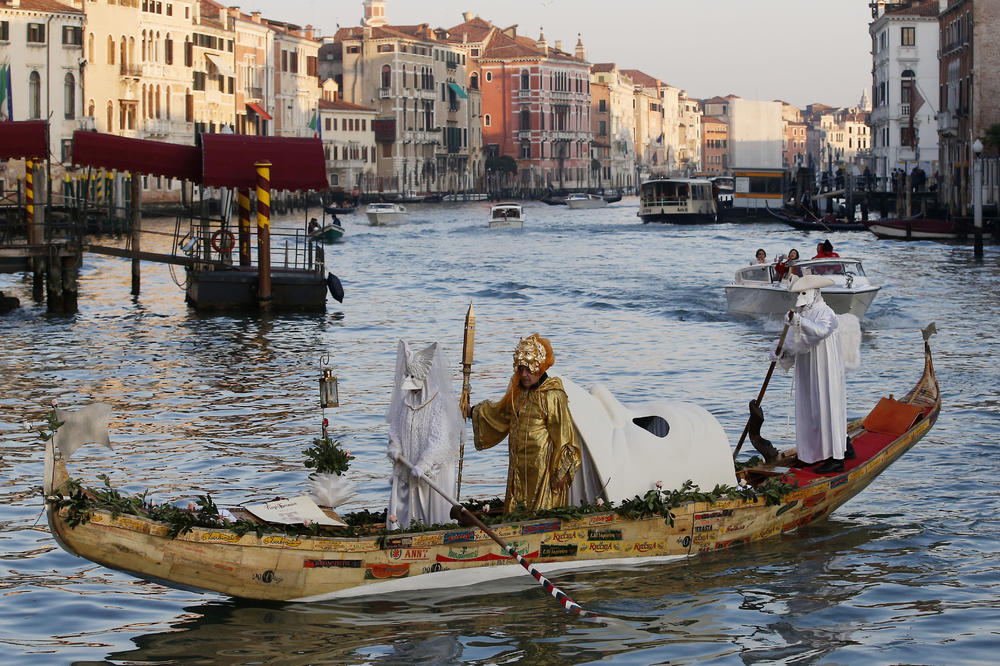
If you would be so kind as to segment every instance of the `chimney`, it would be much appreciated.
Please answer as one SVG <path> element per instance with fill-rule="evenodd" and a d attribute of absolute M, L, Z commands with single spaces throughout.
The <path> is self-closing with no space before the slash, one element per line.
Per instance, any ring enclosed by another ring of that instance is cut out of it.
<path fill-rule="evenodd" d="M 539 39 L 536 42 L 536 46 L 541 50 L 548 56 L 548 45 L 546 40 L 542 31 L 544 29 L 540 29 Z"/>
<path fill-rule="evenodd" d="M 578 32 L 578 41 L 576 45 L 574 54 L 577 59 L 582 60 L 586 60 L 586 54 L 584 46 L 582 42 L 582 38 Z"/>
<path fill-rule="evenodd" d="M 11 8 L 19 8 L 20 6 L 20 0 L 9 0 L 7 5 Z"/>
<path fill-rule="evenodd" d="M 261 23 L 261 12 L 257 11 L 255 11 L 251 13 L 251 21 L 255 23 Z"/>
<path fill-rule="evenodd" d="M 304 36 L 309 39 L 313 39 L 313 26 L 310 24 L 305 27 L 304 32 Z"/>
<path fill-rule="evenodd" d="M 468 36 L 467 32 L 463 32 L 462 37 L 462 42 L 463 44 L 468 43 Z"/>
<path fill-rule="evenodd" d="M 556 50 L 561 52 L 562 50 L 562 44 L 561 40 L 556 40 L 555 43 L 555 48 Z"/>
<path fill-rule="evenodd" d="M 463 22 L 468 22 L 472 20 L 475 16 L 476 15 L 472 12 L 462 12 Z"/>

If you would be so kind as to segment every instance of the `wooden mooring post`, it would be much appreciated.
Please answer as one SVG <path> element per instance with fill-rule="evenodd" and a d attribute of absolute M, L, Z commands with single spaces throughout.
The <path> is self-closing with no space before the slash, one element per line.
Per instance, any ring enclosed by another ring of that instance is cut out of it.
<path fill-rule="evenodd" d="M 139 173 L 132 171 L 130 179 L 131 227 L 130 241 L 133 254 L 131 262 L 131 294 L 137 297 L 140 293 L 141 270 L 139 257 L 141 249 L 140 245 L 141 233 L 141 189 L 142 177 Z"/>
<path fill-rule="evenodd" d="M 269 311 L 272 304 L 271 281 L 270 242 L 270 162 L 256 162 L 255 166 L 257 173 L 256 193 L 257 201 L 258 268 L 258 300 L 259 308 L 263 311 Z"/>

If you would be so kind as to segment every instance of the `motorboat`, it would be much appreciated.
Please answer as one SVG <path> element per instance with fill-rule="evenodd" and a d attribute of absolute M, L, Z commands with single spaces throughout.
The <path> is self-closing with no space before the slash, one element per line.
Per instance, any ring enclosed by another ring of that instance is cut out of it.
<path fill-rule="evenodd" d="M 520 203 L 499 203 L 492 206 L 490 210 L 489 225 L 490 228 L 512 228 L 519 229 L 523 228 L 524 218 L 523 206 Z"/>
<path fill-rule="evenodd" d="M 345 232 L 344 228 L 338 220 L 335 218 L 330 221 L 313 229 L 309 234 L 311 238 L 315 241 L 323 243 L 333 243 L 338 242 L 342 239 Z"/>
<path fill-rule="evenodd" d="M 794 261 L 782 266 L 788 270 L 783 275 L 777 263 L 754 264 L 738 269 L 733 282 L 725 287 L 729 313 L 765 315 L 776 315 L 786 313 L 793 308 L 797 295 L 789 289 L 796 279 L 805 275 L 821 275 L 834 281 L 834 285 L 820 289 L 824 300 L 837 314 L 851 313 L 861 320 L 881 287 L 871 285 L 859 259 L 837 257 Z"/>
<path fill-rule="evenodd" d="M 45 440 L 43 495 L 49 528 L 59 546 L 73 554 L 142 579 L 186 590 L 210 591 L 244 599 L 303 602 L 422 589 L 448 589 L 522 574 L 521 565 L 540 581 L 540 573 L 598 566 L 613 567 L 687 559 L 752 542 L 762 544 L 746 558 L 758 557 L 763 543 L 825 518 L 863 489 L 929 432 L 939 416 L 942 403 L 929 348 L 930 325 L 924 332 L 924 373 L 913 387 L 895 386 L 898 399 L 883 396 L 866 415 L 846 424 L 856 454 L 841 470 L 827 473 L 797 465 L 795 448 L 784 449 L 770 462 L 755 458 L 737 470 L 725 431 L 713 415 L 695 404 L 666 400 L 626 406 L 599 384 L 588 391 L 566 382 L 584 460 L 572 486 L 582 500 L 560 510 L 510 516 L 482 501 L 465 502 L 462 516 L 478 512 L 490 521 L 424 527 L 385 531 L 385 517 L 365 510 L 343 516 L 304 498 L 279 498 L 251 506 L 218 507 L 208 494 L 189 510 L 149 501 L 144 493 L 131 496 L 110 487 L 90 488 L 71 478 L 66 462 L 78 445 L 93 441 L 61 432 L 74 413 L 49 416 L 56 431 Z M 538 575 L 524 562 L 535 561 Z"/>
<path fill-rule="evenodd" d="M 713 183 L 707 179 L 659 178 L 643 182 L 639 190 L 640 203 L 637 215 L 645 222 L 666 222 L 691 224 L 716 222 L 718 218 L 717 202 L 713 194 Z"/>
<path fill-rule="evenodd" d="M 372 226 L 391 226 L 403 224 L 408 221 L 408 217 L 407 209 L 403 205 L 396 203 L 391 203 L 378 202 L 369 204 L 366 210 L 366 214 Z"/>
<path fill-rule="evenodd" d="M 571 209 L 590 209 L 607 207 L 608 201 L 599 195 L 586 193 L 574 193 L 567 196 L 565 200 L 566 205 Z"/>

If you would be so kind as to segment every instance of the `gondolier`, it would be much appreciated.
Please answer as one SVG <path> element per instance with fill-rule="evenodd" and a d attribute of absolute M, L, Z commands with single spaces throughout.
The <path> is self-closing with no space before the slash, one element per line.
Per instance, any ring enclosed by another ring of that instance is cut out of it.
<path fill-rule="evenodd" d="M 535 334 L 520 340 L 513 354 L 514 373 L 506 393 L 499 402 L 485 401 L 471 408 L 466 405 L 462 407 L 472 418 L 475 448 L 481 450 L 490 448 L 507 438 L 510 452 L 505 503 L 505 512 L 512 512 L 520 503 L 533 510 L 567 505 L 569 487 L 581 462 L 580 449 L 575 437 L 566 394 L 561 380 L 545 373 L 555 363 L 550 341 Z"/>
<path fill-rule="evenodd" d="M 820 289 L 834 284 L 830 278 L 810 274 L 795 281 L 790 290 L 798 294 L 790 331 L 785 340 L 779 360 L 786 369 L 795 364 L 795 418 L 797 458 L 807 464 L 822 463 L 813 470 L 820 474 L 843 471 L 847 442 L 845 363 L 841 353 L 842 341 L 838 329 L 840 322 L 838 317 L 824 301 Z M 851 339 L 845 340 L 848 346 L 858 346 L 860 334 L 858 327 L 857 332 L 844 332 Z M 851 359 L 852 367 L 857 362 Z"/>

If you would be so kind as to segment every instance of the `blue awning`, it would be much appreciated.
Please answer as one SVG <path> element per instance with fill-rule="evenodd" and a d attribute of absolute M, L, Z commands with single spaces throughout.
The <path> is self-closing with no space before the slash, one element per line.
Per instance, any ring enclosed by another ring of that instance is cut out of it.
<path fill-rule="evenodd" d="M 467 99 L 468 97 L 467 93 L 459 86 L 455 83 L 449 82 L 448 85 L 456 94 L 460 98 Z"/>

